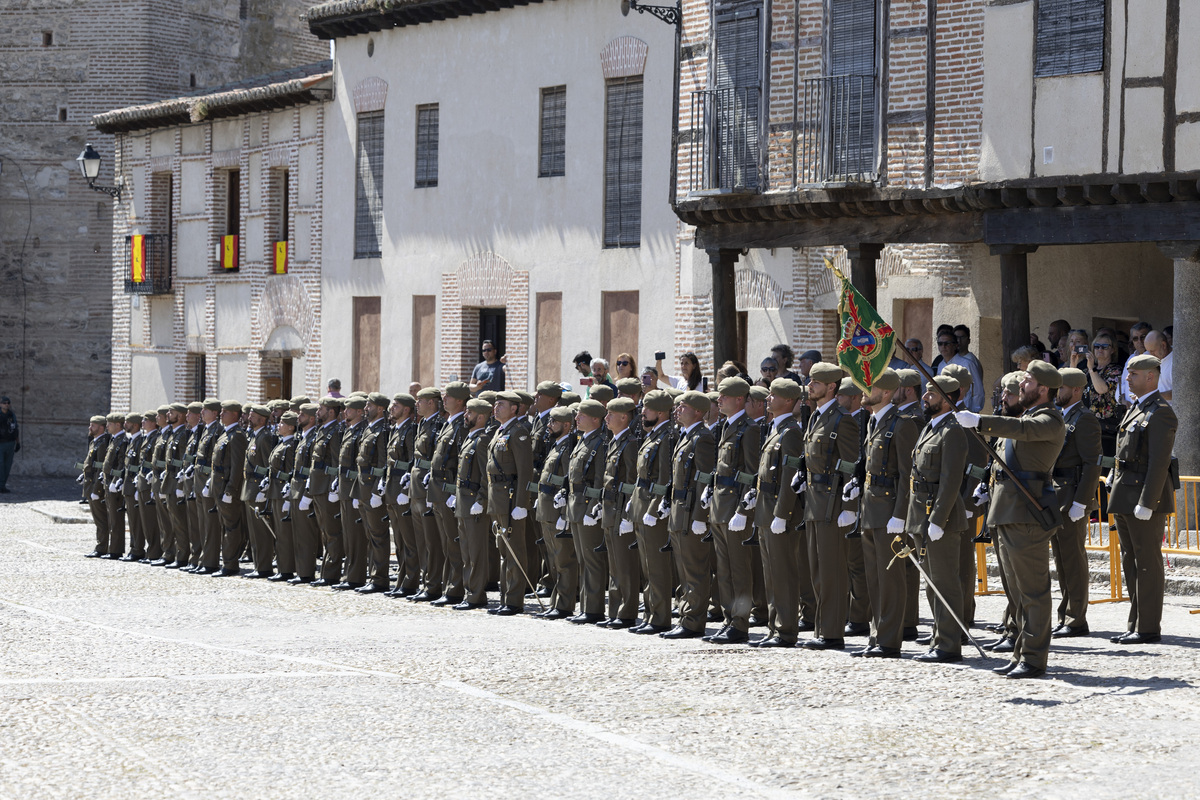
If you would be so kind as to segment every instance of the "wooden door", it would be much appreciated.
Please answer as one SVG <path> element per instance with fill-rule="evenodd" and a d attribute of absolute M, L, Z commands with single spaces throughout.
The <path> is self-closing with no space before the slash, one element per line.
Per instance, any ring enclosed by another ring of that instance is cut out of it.
<path fill-rule="evenodd" d="M 353 297 L 353 361 L 352 390 L 375 391 L 379 390 L 379 375 L 381 332 L 381 297 Z"/>
<path fill-rule="evenodd" d="M 639 292 L 602 292 L 602 334 L 601 339 L 603 357 L 610 362 L 610 372 L 616 372 L 611 368 L 612 360 L 620 353 L 625 352 L 634 356 L 636 360 L 643 361 L 638 355 Z"/>
<path fill-rule="evenodd" d="M 536 342 L 535 383 L 545 380 L 558 381 L 562 380 L 563 366 L 561 362 L 562 334 L 562 292 L 536 293 Z"/>
<path fill-rule="evenodd" d="M 931 297 L 921 299 L 903 299 L 902 320 L 900 333 L 904 340 L 915 337 L 921 341 L 925 347 L 923 360 L 927 363 L 936 355 L 936 347 L 933 341 L 933 301 Z"/>
<path fill-rule="evenodd" d="M 423 388 L 435 385 L 436 295 L 413 295 L 412 327 L 412 371 L 411 380 L 420 384 Z"/>

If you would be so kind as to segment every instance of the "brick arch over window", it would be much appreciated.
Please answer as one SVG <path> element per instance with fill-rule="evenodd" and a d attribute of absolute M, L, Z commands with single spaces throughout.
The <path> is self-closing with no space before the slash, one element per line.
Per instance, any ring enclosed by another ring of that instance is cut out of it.
<path fill-rule="evenodd" d="M 380 78 L 372 76 L 361 80 L 351 91 L 356 113 L 362 113 L 384 110 L 388 88 L 387 82 Z"/>
<path fill-rule="evenodd" d="M 441 382 L 447 382 L 452 375 L 464 379 L 479 360 L 478 308 L 505 308 L 507 364 L 505 368 L 507 388 L 527 388 L 530 350 L 529 329 L 529 271 L 515 270 L 506 259 L 492 252 L 484 252 L 464 260 L 456 271 L 443 273 L 440 303 Z"/>
<path fill-rule="evenodd" d="M 315 327 L 315 313 L 307 291 L 299 278 L 291 275 L 269 277 L 258 305 L 256 330 L 260 349 L 265 347 L 272 332 L 280 328 L 290 327 L 300 335 L 306 351 L 310 348 Z"/>
<path fill-rule="evenodd" d="M 737 270 L 735 274 L 735 289 L 736 307 L 738 311 L 757 309 L 779 309 L 792 304 L 791 300 L 780 285 L 769 274 L 754 269 L 747 268 Z"/>
<path fill-rule="evenodd" d="M 642 40 L 629 36 L 622 36 L 611 41 L 601 50 L 601 63 L 604 79 L 610 79 L 640 75 L 644 74 L 648 48 L 648 44 Z"/>

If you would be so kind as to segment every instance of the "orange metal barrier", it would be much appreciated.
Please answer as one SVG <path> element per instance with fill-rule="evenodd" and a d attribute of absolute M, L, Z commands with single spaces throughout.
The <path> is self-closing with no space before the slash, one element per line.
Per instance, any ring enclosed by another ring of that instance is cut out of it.
<path fill-rule="evenodd" d="M 1170 515 L 1164 537 L 1163 552 L 1177 554 L 1200 555 L 1200 476 L 1181 476 L 1181 488 L 1177 495 L 1177 505 L 1175 513 Z"/>

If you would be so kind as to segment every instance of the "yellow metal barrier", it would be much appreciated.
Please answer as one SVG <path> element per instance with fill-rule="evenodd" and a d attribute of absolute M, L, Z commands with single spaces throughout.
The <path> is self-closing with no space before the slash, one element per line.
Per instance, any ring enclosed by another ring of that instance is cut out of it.
<path fill-rule="evenodd" d="M 1180 478 L 1181 488 L 1177 495 L 1177 507 L 1175 513 L 1170 515 L 1163 543 L 1163 553 L 1200 555 L 1200 477 L 1192 476 L 1184 476 Z"/>

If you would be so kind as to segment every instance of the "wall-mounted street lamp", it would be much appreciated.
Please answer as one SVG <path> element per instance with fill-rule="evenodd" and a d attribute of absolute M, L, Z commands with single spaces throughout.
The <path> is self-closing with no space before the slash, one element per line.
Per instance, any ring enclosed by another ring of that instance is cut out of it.
<path fill-rule="evenodd" d="M 626 17 L 631 9 L 641 13 L 649 13 L 670 25 L 680 28 L 682 21 L 681 8 L 679 2 L 674 6 L 664 6 L 640 4 L 635 0 L 621 0 L 621 12 Z"/>
<path fill-rule="evenodd" d="M 99 172 L 102 158 L 89 142 L 77 158 L 81 173 L 88 182 L 89 187 L 96 191 L 105 193 L 119 201 L 123 190 L 123 180 L 119 175 L 116 179 L 116 185 L 112 187 L 101 186 L 94 184 Z"/>

